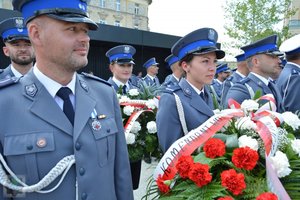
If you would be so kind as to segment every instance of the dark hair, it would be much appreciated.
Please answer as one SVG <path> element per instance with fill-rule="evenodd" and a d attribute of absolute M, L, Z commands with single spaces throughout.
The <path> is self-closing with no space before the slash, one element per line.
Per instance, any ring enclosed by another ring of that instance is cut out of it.
<path fill-rule="evenodd" d="M 179 62 L 179 65 L 181 65 L 183 61 L 188 62 L 186 63 L 190 63 L 192 60 L 194 56 L 194 54 L 187 54 L 186 56 L 182 58 Z"/>
<path fill-rule="evenodd" d="M 296 53 L 296 54 L 287 55 L 286 53 L 286 59 L 287 61 L 291 61 L 300 59 L 300 53 Z"/>

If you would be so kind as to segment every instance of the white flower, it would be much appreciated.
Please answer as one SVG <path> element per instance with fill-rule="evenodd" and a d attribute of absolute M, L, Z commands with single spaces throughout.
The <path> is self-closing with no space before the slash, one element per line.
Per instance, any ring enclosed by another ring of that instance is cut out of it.
<path fill-rule="evenodd" d="M 299 128 L 300 124 L 300 120 L 297 115 L 296 115 L 291 112 L 286 112 L 282 113 L 282 116 L 285 122 L 286 123 L 294 129 L 292 130 L 295 130 Z"/>
<path fill-rule="evenodd" d="M 141 126 L 139 122 L 137 121 L 135 121 L 132 126 L 131 130 L 129 130 L 133 133 L 137 133 L 141 130 Z"/>
<path fill-rule="evenodd" d="M 154 100 L 152 99 L 151 99 L 146 102 L 146 106 L 150 109 L 152 109 L 152 110 L 156 108 L 156 104 Z"/>
<path fill-rule="evenodd" d="M 130 89 L 128 92 L 130 96 L 138 96 L 139 94 L 139 93 L 138 89 Z"/>
<path fill-rule="evenodd" d="M 241 105 L 241 109 L 246 110 L 244 111 L 249 111 L 258 110 L 259 106 L 259 104 L 254 100 L 248 99 L 250 100 L 244 100 Z"/>
<path fill-rule="evenodd" d="M 128 97 L 123 95 L 119 97 L 119 101 L 120 103 L 125 102 L 127 102 L 131 99 Z M 116 94 L 119 95 L 121 94 Z"/>
<path fill-rule="evenodd" d="M 279 151 L 277 151 L 274 157 L 270 157 L 270 160 L 276 172 L 278 177 L 281 178 L 286 176 L 290 174 L 293 171 L 289 168 L 290 166 L 287 156 L 283 152 Z"/>
<path fill-rule="evenodd" d="M 124 114 L 128 116 L 130 116 L 134 110 L 134 107 L 132 106 L 125 106 L 123 109 Z"/>
<path fill-rule="evenodd" d="M 293 151 L 297 153 L 300 158 L 300 139 L 295 139 L 291 141 L 291 144 Z"/>
<path fill-rule="evenodd" d="M 134 134 L 130 132 L 129 133 L 125 135 L 126 139 L 126 143 L 129 144 L 134 144 L 135 142 L 135 136 L 136 138 L 135 134 Z"/>
<path fill-rule="evenodd" d="M 153 134 L 157 132 L 156 122 L 155 121 L 151 121 L 147 123 L 147 126 L 148 132 Z"/>
<path fill-rule="evenodd" d="M 235 125 L 237 129 L 246 130 L 256 130 L 257 128 L 256 124 L 252 121 L 250 117 L 241 117 L 243 118 L 239 118 L 235 124 Z"/>
<path fill-rule="evenodd" d="M 247 146 L 252 149 L 256 151 L 257 151 L 259 146 L 258 147 L 258 143 L 257 140 L 252 138 L 249 136 L 244 135 L 240 137 L 239 136 L 238 142 L 239 140 L 238 144 L 239 142 L 239 147 L 245 147 Z"/>

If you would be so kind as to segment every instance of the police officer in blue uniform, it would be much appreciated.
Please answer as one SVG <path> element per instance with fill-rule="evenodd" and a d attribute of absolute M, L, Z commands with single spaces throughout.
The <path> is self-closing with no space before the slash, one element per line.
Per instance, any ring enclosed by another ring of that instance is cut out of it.
<path fill-rule="evenodd" d="M 31 69 L 33 65 L 34 57 L 34 51 L 29 40 L 26 26 L 22 17 L 13 17 L 15 18 L 10 18 L 0 22 L 0 33 L 4 43 L 3 52 L 6 56 L 10 58 L 11 64 L 3 70 L 1 70 L 0 75 L 0 79 L 14 77 L 20 77 L 27 73 Z"/>
<path fill-rule="evenodd" d="M 213 110 L 213 101 L 208 89 L 214 77 L 216 70 L 216 60 L 225 57 L 225 52 L 216 48 L 216 43 L 218 36 L 217 32 L 211 28 L 201 28 L 190 33 L 182 38 L 174 44 L 171 50 L 172 54 L 178 57 L 180 65 L 186 73 L 186 77 L 181 79 L 178 86 L 167 88 L 160 98 L 159 107 L 156 118 L 159 142 L 164 152 L 177 140 L 193 129 L 195 129 L 212 116 L 214 115 Z"/>
<path fill-rule="evenodd" d="M 285 53 L 285 57 L 287 62 L 281 73 L 278 78 L 276 84 L 279 89 L 281 94 L 283 98 L 283 107 L 285 111 L 290 111 L 295 113 L 299 113 L 300 107 L 299 99 L 300 99 L 299 91 L 300 85 L 300 43 L 299 45 L 300 37 L 300 33 L 288 39 L 281 44 L 280 50 Z"/>
<path fill-rule="evenodd" d="M 159 79 L 157 77 L 159 66 L 158 68 L 159 63 L 157 63 L 155 58 L 153 57 L 146 61 L 143 65 L 144 69 L 145 67 L 147 71 L 146 77 L 145 75 L 142 79 L 146 84 L 147 85 L 151 86 L 155 86 L 159 87 L 160 85 Z"/>
<path fill-rule="evenodd" d="M 273 94 L 276 101 L 277 111 L 281 112 L 282 110 L 281 102 L 282 98 L 275 84 L 269 81 L 270 76 L 272 75 L 278 66 L 280 66 L 281 62 L 278 56 L 283 55 L 278 49 L 276 44 L 277 40 L 277 35 L 273 35 L 268 37 L 267 37 L 248 45 L 241 48 L 245 53 L 245 57 L 247 60 L 247 64 L 249 68 L 250 72 L 246 78 L 241 81 L 234 84 L 229 90 L 226 97 L 226 104 L 230 98 L 231 98 L 240 103 L 247 99 L 253 99 L 257 91 L 261 91 L 261 95 L 269 94 Z"/>
<path fill-rule="evenodd" d="M 120 93 L 125 94 L 131 89 L 138 88 L 131 83 L 130 79 L 132 75 L 133 66 L 135 65 L 133 57 L 136 51 L 135 48 L 129 45 L 120 45 L 115 47 L 114 47 L 107 51 L 106 55 L 109 59 L 110 63 L 109 67 L 112 73 L 113 73 L 113 77 L 109 78 L 108 82 L 111 83 L 114 88 L 117 92 L 121 89 Z"/>
<path fill-rule="evenodd" d="M 133 200 L 133 194 L 128 156 L 120 109 L 116 93 L 109 83 L 101 79 L 88 74 L 79 75 L 75 72 L 88 64 L 87 56 L 89 48 L 89 30 L 97 30 L 97 24 L 87 17 L 87 2 L 80 0 L 13 0 L 14 9 L 21 11 L 27 24 L 28 33 L 36 54 L 36 63 L 32 70 L 17 82 L 0 89 L 0 106 L 2 110 L 0 117 L 0 151 L 11 170 L 18 176 L 22 177 L 23 182 L 32 187 L 21 186 L 26 192 L 21 199 L 28 200 L 36 199 L 51 200 L 56 200 L 60 199 L 69 200 L 79 199 L 84 200 L 121 200 Z M 1 199 L 16 198 L 0 191 Z M 62 175 L 58 173 L 61 169 L 65 169 Z M 52 173 L 47 176 L 48 172 L 53 169 Z M 38 190 L 49 190 L 44 193 Z M 16 190 L 21 189 L 11 187 Z M 60 164 L 56 165 L 61 160 Z"/>
<path fill-rule="evenodd" d="M 216 98 L 219 104 L 221 101 L 222 91 L 224 82 L 230 75 L 231 71 L 228 67 L 228 64 L 224 62 L 217 66 L 216 73 L 216 77 L 213 81 L 211 85 L 211 89 L 213 92 L 213 94 Z"/>
<path fill-rule="evenodd" d="M 168 63 L 168 68 L 172 70 L 172 74 L 168 75 L 165 79 L 165 80 L 162 85 L 166 87 L 174 86 L 178 85 L 179 81 L 182 77 L 184 75 L 184 71 L 183 70 L 179 65 L 179 61 L 177 57 L 171 54 L 165 60 L 166 63 Z"/>
<path fill-rule="evenodd" d="M 225 80 L 223 85 L 221 99 L 221 104 L 223 108 L 227 108 L 227 106 L 226 99 L 225 99 L 229 89 L 232 86 L 237 82 L 241 81 L 244 78 L 249 74 L 249 70 L 246 62 L 244 53 L 236 56 L 235 57 L 237 62 L 237 66 L 236 70 L 232 73 L 232 75 Z"/>

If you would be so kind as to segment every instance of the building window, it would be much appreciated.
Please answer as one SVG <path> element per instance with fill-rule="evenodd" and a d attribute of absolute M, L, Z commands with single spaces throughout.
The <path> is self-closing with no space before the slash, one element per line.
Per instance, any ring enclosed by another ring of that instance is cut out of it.
<path fill-rule="evenodd" d="M 120 25 L 120 21 L 116 20 L 114 23 L 114 25 L 120 27 L 121 23 Z"/>
<path fill-rule="evenodd" d="M 105 8 L 106 6 L 106 1 L 104 0 L 100 0 L 100 6 L 101 8 Z"/>
<path fill-rule="evenodd" d="M 135 15 L 139 15 L 139 4 L 135 3 L 134 13 Z"/>
<path fill-rule="evenodd" d="M 120 3 L 121 5 L 120 1 L 121 0 L 116 0 L 116 11 L 120 11 Z"/>
<path fill-rule="evenodd" d="M 105 20 L 100 19 L 99 23 L 102 24 L 107 24 Z"/>

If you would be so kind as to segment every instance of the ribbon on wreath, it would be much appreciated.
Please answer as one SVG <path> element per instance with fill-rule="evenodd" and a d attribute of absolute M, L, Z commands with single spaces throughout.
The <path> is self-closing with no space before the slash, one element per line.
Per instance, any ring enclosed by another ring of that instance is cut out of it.
<path fill-rule="evenodd" d="M 174 142 L 161 159 L 154 172 L 153 176 L 155 180 L 160 176 L 164 177 L 165 180 L 172 180 L 177 173 L 176 164 L 180 156 L 191 155 L 196 149 L 202 145 L 234 117 L 243 117 L 245 114 L 239 103 L 231 99 L 229 102 L 231 108 L 240 108 L 238 109 L 230 109 L 222 110 L 220 113 L 213 116 L 197 128 L 191 131 L 183 137 Z M 265 95 L 257 100 L 268 100 L 269 102 L 263 105 L 263 108 L 252 114 L 252 119 L 256 124 L 258 128 L 257 131 L 264 143 L 266 154 L 266 158 L 267 174 L 268 178 L 273 184 L 272 186 L 274 191 L 281 199 L 290 200 L 290 198 L 283 187 L 274 170 L 270 165 L 269 158 L 272 146 L 272 133 L 274 133 L 282 121 L 280 116 L 281 115 L 271 110 L 276 110 L 276 103 L 273 95 Z M 272 111 L 266 110 L 262 109 L 269 109 Z"/>

